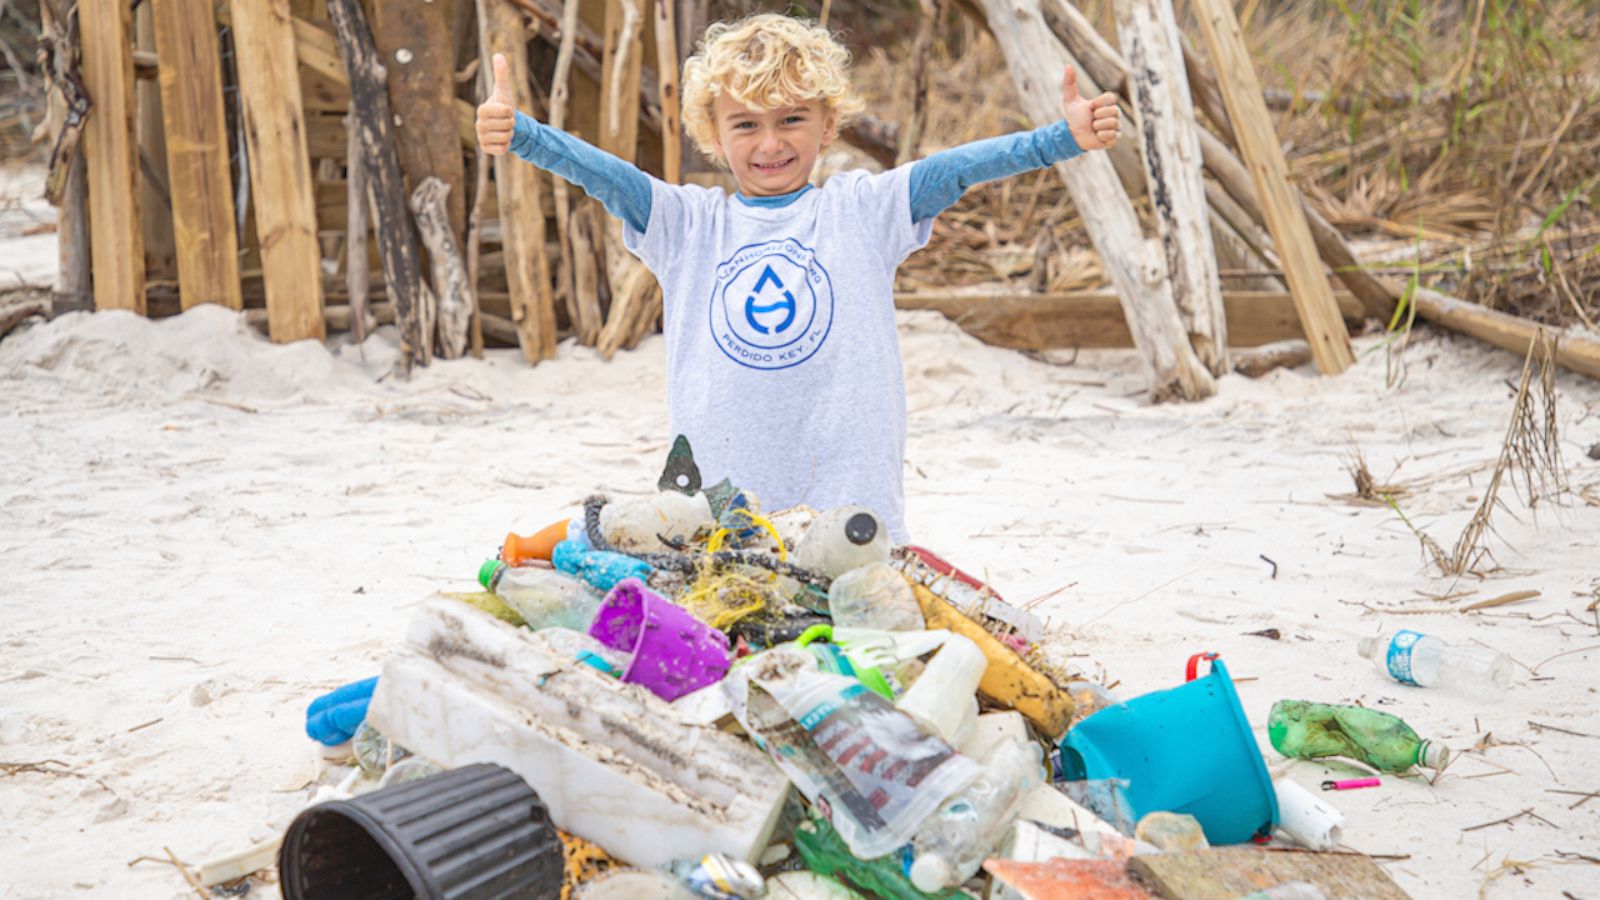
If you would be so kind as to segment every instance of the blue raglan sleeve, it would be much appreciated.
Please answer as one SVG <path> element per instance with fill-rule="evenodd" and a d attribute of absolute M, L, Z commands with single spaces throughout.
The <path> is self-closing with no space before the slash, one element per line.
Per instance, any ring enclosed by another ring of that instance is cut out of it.
<path fill-rule="evenodd" d="M 1037 129 L 973 142 L 936 153 L 912 164 L 910 187 L 911 221 L 919 223 L 933 218 L 956 203 L 967 190 L 976 185 L 1045 167 L 1080 155 L 1081 151 L 1064 119 Z"/>
<path fill-rule="evenodd" d="M 650 177 L 637 167 L 566 132 L 543 124 L 523 113 L 517 112 L 510 150 L 522 159 L 554 173 L 579 186 L 592 197 L 601 201 L 607 211 L 641 233 L 647 228 L 652 208 L 652 189 Z"/>

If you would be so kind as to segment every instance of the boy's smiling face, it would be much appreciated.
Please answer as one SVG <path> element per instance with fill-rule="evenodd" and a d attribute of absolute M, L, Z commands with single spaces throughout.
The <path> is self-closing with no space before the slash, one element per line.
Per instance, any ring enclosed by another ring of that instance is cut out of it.
<path fill-rule="evenodd" d="M 769 110 L 754 110 L 724 93 L 715 96 L 713 110 L 717 133 L 716 147 L 726 161 L 742 192 L 748 196 L 773 196 L 793 192 L 807 184 L 819 152 L 836 137 L 836 115 L 820 100 L 809 100 L 797 105 Z"/>

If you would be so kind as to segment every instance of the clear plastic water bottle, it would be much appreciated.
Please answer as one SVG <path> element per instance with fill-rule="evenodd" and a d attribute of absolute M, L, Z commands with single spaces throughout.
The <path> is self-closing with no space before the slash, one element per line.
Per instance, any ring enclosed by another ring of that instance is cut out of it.
<path fill-rule="evenodd" d="M 921 609 L 909 584 L 901 574 L 887 563 L 875 562 L 851 570 L 833 580 L 829 593 L 829 610 L 835 626 L 895 631 L 920 631 L 927 627 Z"/>
<path fill-rule="evenodd" d="M 480 569 L 479 581 L 522 617 L 530 629 L 538 630 L 549 627 L 558 627 L 587 630 L 603 598 L 581 581 L 555 569 L 532 567 L 509 567 L 495 560 L 487 560 Z"/>
<path fill-rule="evenodd" d="M 951 796 L 918 830 L 912 841 L 913 857 L 908 873 L 916 889 L 930 893 L 960 885 L 974 875 L 1014 821 L 1027 794 L 1043 782 L 1042 756 L 1038 746 L 1028 742 L 1007 741 L 998 748 L 979 776 L 964 789 Z"/>
<path fill-rule="evenodd" d="M 1404 684 L 1427 687 L 1446 686 L 1465 692 L 1480 694 L 1488 692 L 1497 697 L 1509 688 L 1513 679 L 1513 661 L 1505 654 L 1490 650 L 1450 645 L 1436 637 L 1409 630 L 1400 630 L 1383 637 L 1362 638 L 1357 648 L 1360 655 L 1372 661 L 1379 671 Z"/>

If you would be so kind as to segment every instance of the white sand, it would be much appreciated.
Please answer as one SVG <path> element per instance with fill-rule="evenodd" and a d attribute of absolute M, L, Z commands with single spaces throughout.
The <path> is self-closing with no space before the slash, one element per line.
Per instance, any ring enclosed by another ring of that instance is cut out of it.
<path fill-rule="evenodd" d="M 204 307 L 159 323 L 120 313 L 72 316 L 15 333 L 0 344 L 0 762 L 55 760 L 72 774 L 0 774 L 0 897 L 193 897 L 170 866 L 130 860 L 169 848 L 191 863 L 240 848 L 303 804 L 312 768 L 303 708 L 318 693 L 376 672 L 418 599 L 435 588 L 462 589 L 509 529 L 530 530 L 567 515 L 592 489 L 652 490 L 667 448 L 659 337 L 609 363 L 565 344 L 558 360 L 529 369 L 511 352 L 432 366 L 405 383 L 390 374 L 397 352 L 387 330 L 360 347 L 268 344 L 232 312 Z M 1486 578 L 1440 579 L 1393 511 L 1329 499 L 1352 488 L 1341 460 L 1354 440 L 1381 481 L 1412 483 L 1404 510 L 1448 548 L 1471 513 L 1500 445 L 1521 360 L 1463 339 L 1426 337 L 1409 350 L 1409 378 L 1386 390 L 1381 349 L 1337 379 L 1281 370 L 1259 381 L 1225 377 L 1219 398 L 1195 405 L 1149 407 L 1131 352 L 1085 352 L 1069 367 L 983 346 L 930 312 L 901 317 L 911 416 L 907 479 L 909 524 L 920 543 L 989 578 L 1014 603 L 1048 595 L 1035 609 L 1059 628 L 1053 647 L 1129 696 L 1179 683 L 1188 654 L 1209 648 L 1225 655 L 1271 768 L 1313 788 L 1332 767 L 1283 761 L 1265 742 L 1266 712 L 1281 697 L 1379 705 L 1466 754 L 1436 781 L 1387 778 L 1380 789 L 1325 795 L 1345 813 L 1349 848 L 1403 857 L 1382 864 L 1415 897 L 1470 897 L 1505 860 L 1524 865 L 1493 880 L 1486 895 L 1589 896 L 1600 868 L 1559 860 L 1557 851 L 1600 856 L 1599 804 L 1549 790 L 1600 790 L 1600 719 L 1596 704 L 1600 625 L 1586 609 L 1600 586 L 1600 509 L 1575 494 L 1584 487 L 1600 503 L 1600 465 L 1583 454 L 1600 436 L 1600 384 L 1563 374 L 1558 408 L 1574 494 L 1531 515 L 1508 489 L 1492 547 L 1502 569 Z M 1357 637 L 1404 626 L 1501 648 L 1532 668 L 1503 701 L 1390 684 L 1353 653 Z M 1466 603 L 1525 588 L 1543 592 L 1538 599 L 1480 614 L 1380 615 L 1361 607 L 1432 606 L 1421 595 L 1473 590 Z M 1531 808 L 1540 816 L 1472 831 L 1462 829 Z M 1245 635 L 1277 627 L 1281 641 Z"/>

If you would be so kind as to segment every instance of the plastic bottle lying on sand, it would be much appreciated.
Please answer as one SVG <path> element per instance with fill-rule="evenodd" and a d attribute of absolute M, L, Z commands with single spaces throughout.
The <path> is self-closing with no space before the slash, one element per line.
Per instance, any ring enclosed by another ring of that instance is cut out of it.
<path fill-rule="evenodd" d="M 1436 637 L 1409 630 L 1400 630 L 1383 637 L 1364 637 L 1357 646 L 1360 655 L 1372 661 L 1380 672 L 1403 684 L 1427 687 L 1439 686 L 1453 688 L 1479 696 L 1488 695 L 1497 698 L 1509 688 L 1513 679 L 1513 660 L 1497 651 L 1448 644 Z"/>
<path fill-rule="evenodd" d="M 1388 773 L 1402 772 L 1415 765 L 1437 770 L 1449 763 L 1449 748 L 1420 738 L 1402 719 L 1378 710 L 1284 699 L 1274 705 L 1269 715 L 1268 734 L 1273 747 L 1285 756 L 1304 759 L 1335 757 L 1353 758 Z"/>
<path fill-rule="evenodd" d="M 947 800 L 921 827 L 912 840 L 914 859 L 908 872 L 917 889 L 928 892 L 959 886 L 973 875 L 1010 828 L 1026 795 L 1044 781 L 1040 749 L 1034 744 L 1009 741 L 1000 746 L 975 780 Z"/>
<path fill-rule="evenodd" d="M 917 631 L 926 628 L 924 617 L 909 584 L 902 575 L 887 563 L 876 562 L 853 569 L 834 579 L 829 590 L 829 611 L 836 626 L 896 631 Z"/>
<path fill-rule="evenodd" d="M 487 560 L 479 570 L 479 581 L 521 616 L 529 627 L 535 630 L 548 627 L 559 627 L 580 630 L 587 629 L 594 617 L 602 598 L 582 581 L 554 569 L 529 567 L 511 567 L 494 560 Z"/>

